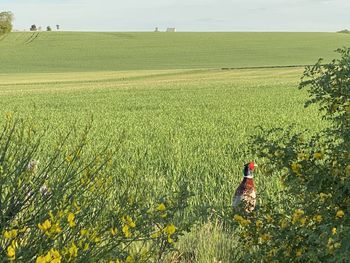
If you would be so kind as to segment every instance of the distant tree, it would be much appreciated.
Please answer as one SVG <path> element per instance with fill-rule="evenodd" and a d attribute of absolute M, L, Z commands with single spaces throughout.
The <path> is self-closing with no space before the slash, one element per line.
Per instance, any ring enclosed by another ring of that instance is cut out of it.
<path fill-rule="evenodd" d="M 30 31 L 37 31 L 37 27 L 34 23 L 32 26 L 31 24 Z"/>
<path fill-rule="evenodd" d="M 343 33 L 350 34 L 350 30 L 346 29 L 336 32 L 339 33 Z"/>
<path fill-rule="evenodd" d="M 59 30 L 60 29 L 60 25 L 56 25 L 56 29 Z"/>
<path fill-rule="evenodd" d="M 47 26 L 46 31 L 52 31 L 52 30 L 50 26 Z"/>
<path fill-rule="evenodd" d="M 0 35 L 3 34 L 10 33 L 13 27 L 12 23 L 13 21 L 13 16 L 12 12 L 6 11 L 4 12 L 0 12 Z"/>

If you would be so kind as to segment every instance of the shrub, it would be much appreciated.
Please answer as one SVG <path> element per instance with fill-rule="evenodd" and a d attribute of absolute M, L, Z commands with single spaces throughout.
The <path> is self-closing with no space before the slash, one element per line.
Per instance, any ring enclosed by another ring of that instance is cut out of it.
<path fill-rule="evenodd" d="M 84 262 L 88 261 L 139 262 L 162 259 L 167 252 L 173 249 L 173 244 L 189 226 L 176 218 L 181 217 L 187 205 L 188 192 L 185 187 L 179 187 L 178 191 L 167 197 L 159 197 L 158 202 L 150 204 L 138 199 L 127 192 L 121 192 L 122 187 L 114 184 L 114 176 L 112 167 L 113 159 L 113 151 L 110 145 L 92 151 L 86 147 L 92 142 L 89 136 L 90 124 L 84 129 L 73 129 L 59 137 L 52 145 L 43 145 L 47 131 L 40 131 L 31 120 L 14 119 L 9 113 L 0 135 L 0 261 L 13 260 L 24 262 L 50 262 L 73 261 Z"/>
<path fill-rule="evenodd" d="M 38 29 L 36 25 L 34 23 L 32 26 L 31 24 L 30 31 L 37 31 Z"/>
<path fill-rule="evenodd" d="M 282 199 L 277 202 L 269 202 L 251 215 L 236 215 L 234 221 L 239 227 L 242 245 L 247 249 L 247 261 L 253 258 L 257 261 L 324 262 L 347 262 L 350 254 L 350 136 L 350 49 L 345 48 L 337 50 L 341 58 L 324 65 L 319 61 L 313 66 L 306 68 L 299 89 L 307 89 L 311 98 L 306 102 L 306 106 L 317 104 L 324 119 L 329 122 L 329 128 L 307 140 L 302 133 L 295 133 L 292 127 L 263 131 L 262 135 L 256 137 L 251 146 L 252 153 L 257 154 L 264 166 L 261 171 L 266 176 L 278 176 L 285 188 L 281 191 Z"/>

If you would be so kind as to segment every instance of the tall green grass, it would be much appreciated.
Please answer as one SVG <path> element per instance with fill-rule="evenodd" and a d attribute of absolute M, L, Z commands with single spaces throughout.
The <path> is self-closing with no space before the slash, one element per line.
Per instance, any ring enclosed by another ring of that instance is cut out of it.
<path fill-rule="evenodd" d="M 83 73 L 75 75 L 69 74 L 53 74 L 49 75 L 33 74 L 6 75 L 1 77 L 0 105 L 1 113 L 8 111 L 15 111 L 19 114 L 29 114 L 39 126 L 49 125 L 60 130 L 69 129 L 71 123 L 82 125 L 93 116 L 94 120 L 92 131 L 95 145 L 102 144 L 110 138 L 125 138 L 115 155 L 115 174 L 124 174 L 119 183 L 128 185 L 130 191 L 137 191 L 147 198 L 176 189 L 177 184 L 185 179 L 194 195 L 191 202 L 193 209 L 204 217 L 208 207 L 229 207 L 235 186 L 241 179 L 242 166 L 250 157 L 244 155 L 245 145 L 250 136 L 259 133 L 257 126 L 274 127 L 295 124 L 299 129 L 306 128 L 317 131 L 326 124 L 316 120 L 318 113 L 312 109 L 304 109 L 303 105 L 306 95 L 295 88 L 302 69 L 261 69 L 259 70 L 244 70 L 222 71 L 218 70 L 186 71 L 116 72 L 95 73 L 88 76 Z M 266 198 L 274 198 L 277 183 L 257 175 L 258 192 Z M 52 137 L 57 136 L 52 132 Z"/>

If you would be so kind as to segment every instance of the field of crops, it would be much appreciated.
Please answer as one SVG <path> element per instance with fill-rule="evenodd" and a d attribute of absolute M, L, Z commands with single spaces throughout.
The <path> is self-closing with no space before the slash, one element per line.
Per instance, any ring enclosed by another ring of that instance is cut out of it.
<path fill-rule="evenodd" d="M 316 121 L 317 113 L 303 108 L 303 102 L 306 97 L 296 88 L 302 69 L 288 69 L 234 70 L 230 71 L 214 70 L 115 72 L 40 74 L 13 74 L 1 76 L 1 114 L 11 111 L 32 116 L 41 127 L 48 123 L 54 129 L 65 129 L 76 121 L 83 126 L 93 115 L 94 121 L 93 137 L 96 143 L 104 144 L 110 137 L 118 137 L 121 133 L 125 133 L 126 138 L 116 158 L 121 166 L 139 163 L 138 170 L 122 176 L 135 176 L 135 187 L 146 181 L 144 193 L 151 196 L 178 183 L 182 176 L 190 178 L 191 188 L 195 193 L 193 200 L 194 205 L 229 206 L 234 187 L 241 178 L 241 169 L 244 162 L 243 148 L 250 136 L 256 134 L 259 125 L 269 128 L 295 124 L 300 128 L 318 130 L 323 124 Z M 256 177 L 259 187 L 271 185 L 268 179 Z M 144 160 L 140 159 L 140 153 L 147 155 Z"/>
<path fill-rule="evenodd" d="M 31 115 L 39 125 L 50 124 L 55 129 L 69 127 L 75 120 L 82 125 L 88 121 L 90 116 L 94 116 L 94 139 L 103 145 L 109 137 L 118 137 L 121 133 L 125 133 L 126 138 L 117 158 L 119 165 L 132 165 L 138 161 L 140 151 L 148 156 L 140 163 L 137 173 L 140 181 L 147 181 L 145 192 L 151 196 L 159 190 L 177 183 L 184 175 L 194 184 L 191 188 L 196 193 L 193 202 L 197 205 L 229 205 L 233 188 L 241 178 L 241 167 L 244 161 L 242 145 L 257 132 L 257 126 L 276 127 L 294 124 L 301 128 L 317 130 L 323 125 L 314 121 L 318 113 L 303 108 L 303 102 L 306 97 L 296 88 L 302 69 L 271 69 L 223 71 L 219 70 L 114 72 L 42 74 L 21 74 L 1 76 L 0 108 L 3 114 L 8 111 Z M 268 185 L 270 181 L 257 177 L 259 184 Z"/>
<path fill-rule="evenodd" d="M 350 44 L 350 38 L 349 34 L 325 33 L 180 33 L 173 34 L 159 33 L 93 33 L 61 32 L 17 32 L 0 39 L 0 73 L 45 72 L 70 72 L 128 70 L 150 70 L 208 68 L 272 66 L 283 66 L 313 64 L 321 56 L 327 60 L 333 57 L 333 51 L 337 48 Z"/>
<path fill-rule="evenodd" d="M 114 186 L 120 191 L 151 202 L 176 190 L 180 184 L 185 183 L 192 194 L 186 220 L 201 222 L 199 228 L 186 237 L 179 246 L 200 254 L 203 258 L 197 257 L 200 262 L 213 262 L 219 254 L 225 263 L 225 255 L 216 242 L 228 233 L 219 232 L 212 236 L 213 246 L 204 244 L 212 229 L 201 228 L 201 224 L 208 221 L 213 210 L 217 211 L 229 209 L 233 192 L 242 177 L 242 165 L 249 160 L 256 160 L 256 156 L 246 156 L 246 145 L 251 136 L 259 134 L 258 126 L 270 128 L 294 125 L 297 130 L 308 129 L 314 134 L 326 126 L 326 122 L 320 121 L 318 111 L 313 107 L 305 109 L 303 105 L 307 97 L 306 93 L 297 89 L 303 71 L 302 67 L 239 69 L 225 70 L 221 68 L 301 65 L 314 63 L 320 56 L 330 59 L 335 48 L 346 44 L 350 40 L 348 35 L 325 33 L 186 33 L 169 35 L 148 33 L 33 33 L 13 33 L 0 41 L 0 113 L 3 117 L 8 112 L 15 112 L 15 116 L 29 116 L 39 130 L 50 127 L 43 141 L 44 148 L 39 160 L 44 159 L 61 133 L 75 127 L 82 128 L 93 118 L 88 148 L 92 152 L 112 141 L 109 149 L 114 150 L 112 168 L 109 175 L 118 183 Z M 256 180 L 260 200 L 277 200 L 280 187 L 278 180 L 260 176 L 257 171 Z M 185 245 L 192 237 L 197 237 L 196 242 L 203 245 L 202 249 Z"/>

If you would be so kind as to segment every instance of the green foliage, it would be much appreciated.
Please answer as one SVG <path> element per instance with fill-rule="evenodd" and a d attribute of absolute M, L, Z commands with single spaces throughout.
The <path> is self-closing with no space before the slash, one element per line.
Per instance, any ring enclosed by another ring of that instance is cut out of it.
<path fill-rule="evenodd" d="M 0 261 L 13 260 L 24 262 L 48 262 L 53 259 L 57 262 L 79 262 L 94 261 L 141 262 L 158 261 L 173 248 L 173 244 L 192 224 L 180 219 L 186 211 L 189 194 L 185 186 L 181 186 L 171 194 L 155 197 L 156 202 L 150 202 L 128 192 L 120 192 L 123 187 L 115 184 L 114 177 L 110 176 L 114 152 L 113 147 L 108 144 L 90 151 L 87 147 L 91 142 L 89 135 L 90 125 L 83 129 L 72 129 L 68 132 L 64 132 L 50 145 L 51 151 L 42 153 L 42 142 L 49 130 L 38 130 L 34 122 L 15 119 L 9 113 L 0 134 Z"/>
<path fill-rule="evenodd" d="M 247 219 L 236 217 L 236 221 L 240 225 L 242 240 L 245 246 L 255 247 L 250 252 L 250 258 L 266 261 L 286 261 L 287 257 L 292 262 L 345 262 L 349 259 L 350 243 L 350 213 L 349 209 L 350 201 L 350 125 L 350 87 L 349 83 L 350 67 L 350 49 L 343 49 L 336 50 L 341 54 L 341 58 L 324 65 L 319 62 L 313 66 L 306 68 L 300 88 L 309 90 L 310 98 L 306 105 L 317 104 L 324 118 L 330 122 L 330 127 L 307 140 L 302 132 L 297 133 L 291 128 L 272 129 L 256 137 L 252 147 L 253 152 L 258 155 L 265 168 L 265 175 L 271 177 L 278 176 L 285 187 L 281 191 L 284 197 L 279 203 L 272 201 L 263 206 Z"/>
<path fill-rule="evenodd" d="M 37 31 L 37 27 L 34 23 L 32 26 L 31 24 L 30 31 Z"/>
<path fill-rule="evenodd" d="M 181 238 L 181 241 L 176 244 L 177 251 L 167 257 L 168 262 L 179 262 L 183 263 L 204 262 L 202 263 L 211 262 L 215 263 L 224 262 L 239 262 L 244 255 L 244 250 L 240 247 L 239 238 L 236 233 L 232 231 L 217 220 L 211 219 L 210 221 L 202 225 L 196 226 L 192 231 Z"/>
<path fill-rule="evenodd" d="M 12 31 L 13 14 L 11 12 L 7 11 L 3 12 L 0 12 L 0 35 L 6 34 Z"/>

